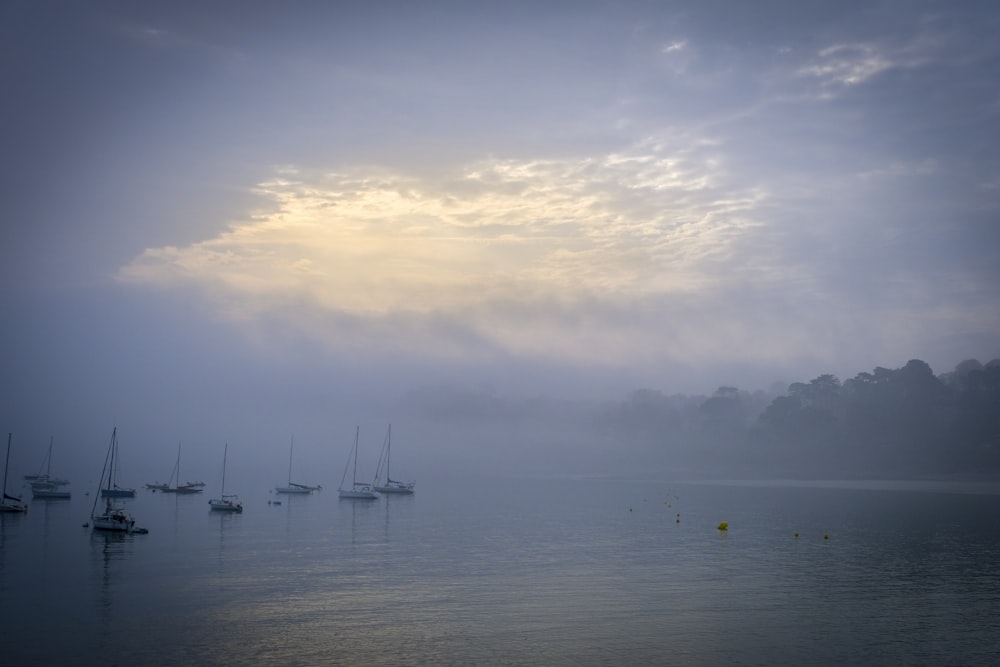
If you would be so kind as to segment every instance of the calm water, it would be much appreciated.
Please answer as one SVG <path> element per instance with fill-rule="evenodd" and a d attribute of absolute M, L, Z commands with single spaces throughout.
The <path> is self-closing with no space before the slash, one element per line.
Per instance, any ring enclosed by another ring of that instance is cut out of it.
<path fill-rule="evenodd" d="M 923 491 L 872 484 L 846 488 L 555 479 L 421 482 L 414 497 L 385 497 L 373 503 L 340 501 L 333 489 L 268 505 L 268 490 L 244 495 L 244 515 L 222 515 L 208 511 L 210 493 L 178 497 L 141 491 L 127 507 L 150 534 L 107 538 L 82 527 L 93 501 L 76 488 L 72 501 L 33 501 L 28 515 L 0 515 L 0 662 L 5 665 L 223 665 L 407 664 L 502 665 L 636 664 L 725 665 L 883 664 L 888 665 L 1000 665 L 1000 494 Z M 730 522 L 727 534 L 715 529 L 722 520 Z"/>

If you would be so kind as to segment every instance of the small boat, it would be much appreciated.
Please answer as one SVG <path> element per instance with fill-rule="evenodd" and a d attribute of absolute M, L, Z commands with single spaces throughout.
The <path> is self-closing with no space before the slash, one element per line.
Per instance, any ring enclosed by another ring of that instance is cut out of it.
<path fill-rule="evenodd" d="M 8 495 L 6 491 L 7 474 L 9 465 L 9 459 L 12 437 L 12 433 L 9 433 L 2 489 L 2 495 L 0 495 L 0 512 L 7 513 L 19 513 L 28 511 L 28 505 L 19 497 Z"/>
<path fill-rule="evenodd" d="M 51 465 L 51 457 L 53 442 L 54 438 L 50 437 L 50 443 L 45 463 L 46 469 L 46 473 L 31 476 L 33 479 L 29 481 L 32 489 L 32 497 L 36 499 L 67 499 L 71 497 L 71 492 L 67 489 L 61 488 L 69 484 L 68 480 L 52 477 L 50 473 Z"/>
<path fill-rule="evenodd" d="M 185 484 L 180 484 L 179 465 L 180 461 L 181 443 L 179 442 L 176 462 L 167 484 L 154 483 L 146 485 L 148 489 L 165 493 L 187 494 L 202 493 L 204 485 L 204 482 L 189 482 Z"/>
<path fill-rule="evenodd" d="M 106 498 L 131 498 L 135 496 L 135 489 L 120 487 L 117 482 L 119 461 L 117 455 L 117 448 L 116 427 L 114 428 L 112 439 L 113 447 L 109 450 L 110 460 L 110 464 L 108 470 L 108 487 L 100 489 L 100 496 Z"/>
<path fill-rule="evenodd" d="M 389 472 L 389 465 L 391 445 L 391 425 L 390 423 L 385 439 L 377 467 L 375 478 L 372 484 L 372 488 L 379 493 L 388 494 L 413 494 L 415 484 L 413 481 L 403 482 L 391 479 Z M 385 477 L 384 480 L 380 477 L 383 469 L 383 460 Z"/>
<path fill-rule="evenodd" d="M 91 515 L 91 524 L 94 530 L 130 533 L 139 531 L 135 526 L 135 520 L 122 509 L 113 505 L 112 498 L 122 496 L 106 495 L 104 491 L 115 491 L 114 479 L 115 469 L 115 456 L 117 448 L 117 427 L 114 427 L 99 486 L 101 493 L 96 495 Z M 106 503 L 103 513 L 98 514 L 96 509 L 99 497 L 105 497 Z"/>
<path fill-rule="evenodd" d="M 222 485 L 219 499 L 209 499 L 209 503 L 211 510 L 221 511 L 242 513 L 243 509 L 243 504 L 236 495 L 229 495 L 225 494 L 225 477 L 228 443 L 224 447 L 224 458 L 222 478 Z"/>
<path fill-rule="evenodd" d="M 314 491 L 321 490 L 322 486 L 312 486 L 291 482 L 292 459 L 294 443 L 294 437 L 293 435 L 290 449 L 289 462 L 288 481 L 286 486 L 279 486 L 275 488 L 276 493 L 289 494 L 299 494 L 301 495 L 310 494 Z"/>
<path fill-rule="evenodd" d="M 359 426 L 357 429 L 353 447 L 351 451 L 338 492 L 341 499 L 364 500 L 375 500 L 379 497 L 372 488 L 370 484 L 357 481 L 357 463 Z M 345 487 L 346 475 L 351 468 L 352 460 L 353 462 L 353 479 L 351 487 Z"/>
<path fill-rule="evenodd" d="M 51 456 L 54 437 L 50 437 L 50 443 L 47 454 L 38 473 L 25 475 L 22 477 L 32 485 L 39 484 L 65 485 L 69 484 L 69 480 L 53 477 L 50 472 L 51 466 Z"/>

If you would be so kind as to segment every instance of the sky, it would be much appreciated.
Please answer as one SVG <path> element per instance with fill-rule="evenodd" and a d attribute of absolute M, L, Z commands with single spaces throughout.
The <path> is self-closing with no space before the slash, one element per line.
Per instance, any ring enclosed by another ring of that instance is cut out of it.
<path fill-rule="evenodd" d="M 258 423 L 283 444 L 300 423 L 336 414 L 346 452 L 360 413 L 384 425 L 399 398 L 434 387 L 458 387 L 488 394 L 613 399 L 639 388 L 704 394 L 723 384 L 751 390 L 832 373 L 842 378 L 920 358 L 941 374 L 967 358 L 1000 358 L 1000 9 L 992 2 L 889 1 L 633 2 L 42 2 L 9 0 L 0 6 L 0 183 L 0 311 L 5 365 L 0 393 L 5 429 L 38 434 L 83 426 L 101 434 L 123 421 L 175 442 L 180 422 L 198 423 L 221 438 L 232 423 Z"/>

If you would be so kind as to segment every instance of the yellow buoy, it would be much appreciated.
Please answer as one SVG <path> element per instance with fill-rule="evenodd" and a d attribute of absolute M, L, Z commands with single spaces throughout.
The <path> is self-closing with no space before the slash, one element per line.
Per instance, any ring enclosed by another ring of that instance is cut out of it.
<path fill-rule="evenodd" d="M 799 538 L 799 532 L 795 532 L 794 535 L 794 536 L 796 539 Z"/>
<path fill-rule="evenodd" d="M 826 540 L 830 539 L 829 538 L 829 535 L 826 533 L 824 533 L 823 539 Z"/>
<path fill-rule="evenodd" d="M 717 527 L 718 531 L 727 531 L 728 529 L 728 522 L 726 521 L 721 521 Z"/>

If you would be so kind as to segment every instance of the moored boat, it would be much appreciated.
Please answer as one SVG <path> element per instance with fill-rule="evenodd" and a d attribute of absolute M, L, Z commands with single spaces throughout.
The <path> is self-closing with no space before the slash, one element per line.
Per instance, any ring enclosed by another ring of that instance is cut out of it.
<path fill-rule="evenodd" d="M 357 427 L 354 443 L 351 451 L 338 492 L 340 499 L 363 500 L 375 500 L 379 497 L 370 484 L 357 481 L 357 468 L 359 427 Z M 353 460 L 353 478 L 352 485 L 348 487 L 345 486 L 346 476 L 351 466 Z"/>
<path fill-rule="evenodd" d="M 228 446 L 228 442 L 224 449 L 224 456 L 221 491 L 219 499 L 209 499 L 210 510 L 229 512 L 243 513 L 243 505 L 236 494 L 225 494 L 225 478 Z"/>
<path fill-rule="evenodd" d="M 391 447 L 391 423 L 387 430 L 387 432 L 377 467 L 375 478 L 372 484 L 372 488 L 377 492 L 385 494 L 413 494 L 414 490 L 415 482 L 411 481 L 405 482 L 394 480 L 390 477 L 389 471 L 389 467 Z M 383 470 L 383 461 L 385 478 L 381 477 Z"/>
<path fill-rule="evenodd" d="M 99 514 L 96 510 L 98 499 L 96 495 L 91 514 L 91 524 L 94 530 L 131 533 L 136 532 L 147 532 L 135 528 L 135 519 L 125 512 L 123 508 L 113 505 L 112 498 L 119 497 L 112 494 L 105 495 L 104 491 L 112 492 L 117 491 L 113 481 L 117 448 L 117 427 L 114 427 L 99 487 L 102 492 L 97 495 L 106 498 L 105 510 Z M 134 489 L 131 493 L 134 497 Z"/>
<path fill-rule="evenodd" d="M 9 433 L 2 488 L 2 494 L 0 494 L 0 512 L 9 513 L 18 513 L 27 511 L 28 505 L 19 497 L 7 494 L 6 489 L 7 477 L 12 437 L 12 433 Z"/>

